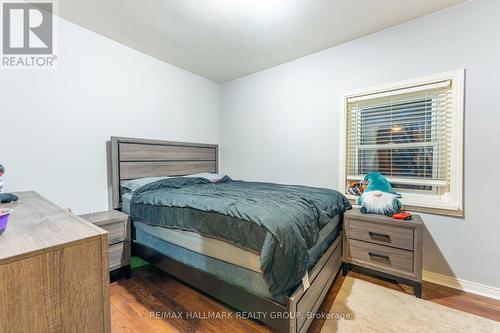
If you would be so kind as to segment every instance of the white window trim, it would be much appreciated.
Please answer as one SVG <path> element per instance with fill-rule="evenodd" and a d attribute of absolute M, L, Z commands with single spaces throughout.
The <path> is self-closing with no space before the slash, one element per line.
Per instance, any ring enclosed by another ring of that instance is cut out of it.
<path fill-rule="evenodd" d="M 347 149 L 346 144 L 347 100 L 352 98 L 395 90 L 398 90 L 448 80 L 452 80 L 452 107 L 451 152 L 451 169 L 450 192 L 442 196 L 437 196 L 405 193 L 402 199 L 405 209 L 445 215 L 458 216 L 463 216 L 463 179 L 464 117 L 465 68 L 453 71 L 447 72 L 414 79 L 391 83 L 370 88 L 353 91 L 342 95 L 340 103 L 340 123 L 339 189 L 342 193 L 346 193 L 346 153 Z M 350 199 L 355 201 L 356 196 L 345 194 Z"/>

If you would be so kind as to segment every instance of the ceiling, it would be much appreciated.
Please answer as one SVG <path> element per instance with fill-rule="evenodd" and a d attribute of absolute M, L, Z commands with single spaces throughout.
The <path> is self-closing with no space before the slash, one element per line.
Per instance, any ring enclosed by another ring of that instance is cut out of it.
<path fill-rule="evenodd" d="M 220 83 L 251 74 L 375 32 L 465 1 L 461 0 L 233 0 L 84 0 L 58 0 L 56 4 L 56 13 L 65 19 L 166 62 Z"/>

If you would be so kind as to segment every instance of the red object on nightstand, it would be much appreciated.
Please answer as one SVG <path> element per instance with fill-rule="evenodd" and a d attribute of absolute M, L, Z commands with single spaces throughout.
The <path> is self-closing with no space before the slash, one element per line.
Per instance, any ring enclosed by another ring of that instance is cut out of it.
<path fill-rule="evenodd" d="M 408 212 L 398 212 L 392 216 L 392 218 L 400 220 L 411 220 L 412 218 L 412 214 Z"/>

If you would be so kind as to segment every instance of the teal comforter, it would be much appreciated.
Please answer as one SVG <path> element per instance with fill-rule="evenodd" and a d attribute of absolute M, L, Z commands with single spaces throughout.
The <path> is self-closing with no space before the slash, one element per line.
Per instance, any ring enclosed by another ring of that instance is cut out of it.
<path fill-rule="evenodd" d="M 261 263 L 261 270 L 272 294 L 277 295 L 286 294 L 299 284 L 306 273 L 309 266 L 308 250 L 315 245 L 321 229 L 335 216 L 343 213 L 352 207 L 346 197 L 335 190 L 257 182 L 236 181 L 226 176 L 220 183 L 213 183 L 203 178 L 170 178 L 148 184 L 135 191 L 131 201 L 131 217 L 155 225 L 193 231 L 208 237 L 218 238 L 259 254 Z"/>

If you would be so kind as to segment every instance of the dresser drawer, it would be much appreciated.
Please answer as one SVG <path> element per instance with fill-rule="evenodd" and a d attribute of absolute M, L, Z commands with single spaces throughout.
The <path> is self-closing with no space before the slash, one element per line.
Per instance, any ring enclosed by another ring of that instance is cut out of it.
<path fill-rule="evenodd" d="M 413 229 L 406 228 L 385 224 L 368 222 L 352 219 L 349 223 L 349 238 L 366 241 L 368 242 L 395 247 L 412 251 L 414 247 L 414 233 Z"/>
<path fill-rule="evenodd" d="M 403 272 L 412 273 L 413 271 L 413 252 L 405 250 L 389 247 L 352 239 L 349 239 L 348 250 L 350 258 L 351 257 L 353 262 L 360 261 L 367 263 L 374 267 L 388 268 Z"/>

